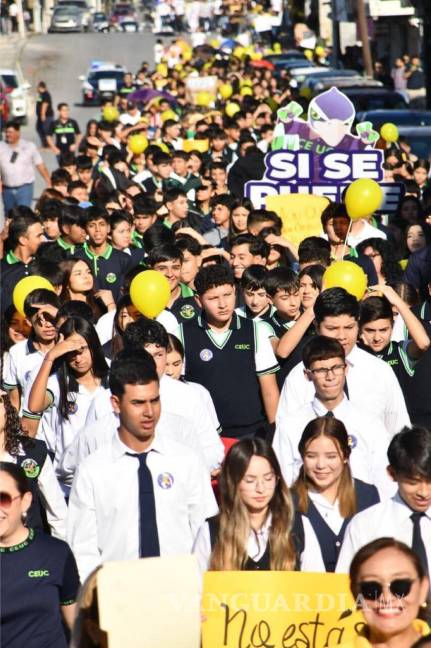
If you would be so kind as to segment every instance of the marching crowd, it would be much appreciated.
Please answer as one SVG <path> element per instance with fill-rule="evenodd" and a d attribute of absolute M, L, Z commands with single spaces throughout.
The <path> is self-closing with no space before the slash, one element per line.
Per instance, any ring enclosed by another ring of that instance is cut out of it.
<path fill-rule="evenodd" d="M 57 157 L 58 167 L 50 175 L 36 147 L 21 137 L 19 124 L 8 122 L 0 149 L 0 170 L 6 221 L 1 237 L 2 390 L 0 401 L 0 547 L 2 567 L 3 648 L 66 647 L 65 627 L 73 628 L 79 586 L 105 561 L 194 553 L 202 570 L 291 570 L 350 573 L 353 596 L 362 598 L 367 627 L 359 645 L 409 647 L 430 631 L 425 622 L 431 562 L 431 193 L 429 161 L 415 159 L 407 141 L 377 144 L 384 149 L 384 181 L 403 183 L 404 195 L 395 214 L 351 221 L 345 204 L 330 202 L 321 215 L 322 235 L 305 237 L 297 247 L 283 236 L 283 220 L 273 211 L 256 207 L 243 195 L 246 181 L 261 179 L 279 108 L 293 100 L 306 109 L 306 100 L 290 85 L 288 73 L 277 78 L 262 65 L 258 48 L 206 59 L 179 40 L 163 51 L 154 70 L 144 62 L 135 76 L 127 74 L 117 97 L 102 104 L 100 117 L 81 127 L 70 115 L 67 104 L 59 103 L 56 116 L 46 84 L 39 83 L 38 130 L 42 144 Z M 325 269 L 341 258 L 358 264 L 367 275 L 368 289 L 360 301 L 343 287 L 324 288 Z M 196 73 L 217 77 L 216 95 L 204 90 L 191 95 L 185 79 Z M 34 168 L 41 173 L 48 186 L 33 204 Z M 103 636 L 75 637 L 75 646 L 105 645 Z M 22 294 L 15 289 L 25 277 L 31 282 Z M 142 287 L 140 300 L 131 291 L 133 283 Z M 141 90 L 145 99 L 132 99 Z"/>

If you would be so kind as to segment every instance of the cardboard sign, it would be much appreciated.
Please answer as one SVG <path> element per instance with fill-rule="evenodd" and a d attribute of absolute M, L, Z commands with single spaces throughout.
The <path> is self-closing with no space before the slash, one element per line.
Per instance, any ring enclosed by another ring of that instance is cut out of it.
<path fill-rule="evenodd" d="M 171 646 L 178 648 L 200 648 L 200 600 L 199 593 L 201 577 L 194 556 L 173 556 L 132 561 L 118 561 L 105 563 L 97 575 L 97 584 L 99 619 L 101 629 L 108 633 L 108 648 L 149 648 Z"/>
<path fill-rule="evenodd" d="M 384 201 L 380 211 L 385 213 L 396 211 L 404 190 L 403 183 L 383 183 L 383 151 L 373 148 L 380 135 L 373 129 L 371 122 L 361 122 L 355 126 L 356 134 L 351 132 L 355 116 L 355 109 L 350 99 L 336 88 L 332 88 L 313 98 L 309 103 L 307 120 L 302 118 L 303 109 L 301 105 L 293 101 L 277 111 L 278 118 L 274 131 L 271 149 L 265 156 L 265 173 L 261 180 L 248 182 L 245 186 L 245 196 L 251 200 L 256 209 L 264 207 L 266 197 L 294 193 L 324 196 L 333 201 L 342 202 L 344 192 L 351 182 L 360 178 L 369 178 L 379 182 L 384 194 Z"/>
<path fill-rule="evenodd" d="M 293 572 L 227 572 L 207 572 L 204 577 L 203 612 L 206 619 L 202 627 L 204 648 L 330 648 L 351 639 L 363 626 L 362 615 L 352 611 L 354 602 L 349 589 L 348 576 L 340 574 L 320 574 Z"/>
<path fill-rule="evenodd" d="M 319 236 L 322 230 L 321 220 L 320 220 L 322 212 L 329 203 L 329 199 L 319 196 L 295 194 L 288 195 L 276 195 L 266 197 L 266 209 L 273 211 L 281 218 L 283 223 L 282 236 L 295 245 L 298 246 L 303 239 L 309 236 Z"/>

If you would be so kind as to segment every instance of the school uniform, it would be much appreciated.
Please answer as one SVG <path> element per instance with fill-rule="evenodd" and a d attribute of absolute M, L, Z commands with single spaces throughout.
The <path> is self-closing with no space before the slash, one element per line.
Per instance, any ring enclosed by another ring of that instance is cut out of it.
<path fill-rule="evenodd" d="M 324 572 L 325 569 L 318 541 L 309 521 L 305 518 L 298 522 L 298 518 L 303 517 L 296 514 L 292 537 L 297 555 L 297 570 L 308 572 Z M 258 534 L 251 530 L 247 543 L 248 558 L 244 570 L 248 571 L 261 570 L 270 570 L 270 554 L 269 537 L 272 518 L 270 514 Z M 193 551 L 202 572 L 208 571 L 212 550 L 218 534 L 218 517 L 207 520 L 199 530 L 193 547 Z"/>
<path fill-rule="evenodd" d="M 349 460 L 353 476 L 363 481 L 377 486 L 382 496 L 389 497 L 395 492 L 396 488 L 386 472 L 387 462 L 387 450 L 391 437 L 380 419 L 369 415 L 366 411 L 356 406 L 345 395 L 343 399 L 332 411 L 332 415 L 337 419 L 343 422 L 348 433 L 352 451 Z M 302 461 L 298 448 L 299 442 L 306 425 L 317 417 L 328 416 L 328 411 L 315 395 L 312 401 L 292 412 L 281 414 L 277 419 L 277 424 L 272 446 L 279 460 L 284 479 L 291 486 L 298 476 Z"/>
<path fill-rule="evenodd" d="M 29 262 L 25 264 L 10 250 L 0 262 L 0 273 L 2 285 L 1 294 L 1 311 L 4 313 L 8 307 L 12 304 L 12 297 L 15 286 L 21 279 L 30 274 L 30 268 L 33 258 Z"/>
<path fill-rule="evenodd" d="M 116 302 L 120 296 L 120 291 L 124 281 L 124 276 L 133 265 L 130 256 L 121 251 L 114 248 L 109 244 L 101 255 L 95 255 L 89 248 L 88 243 L 84 243 L 83 247 L 75 251 L 75 258 L 84 259 L 90 263 L 95 280 L 95 288 L 99 290 L 110 290 L 114 297 Z"/>
<path fill-rule="evenodd" d="M 4 370 L 3 381 L 4 390 L 11 391 L 15 389 L 19 389 L 21 393 L 21 403 L 24 402 L 25 396 L 31 386 L 29 382 L 30 377 L 35 370 L 39 370 L 45 356 L 45 354 L 34 347 L 34 339 L 30 338 L 17 343 L 12 346 L 9 351 Z M 22 415 L 22 406 L 19 413 Z"/>
<path fill-rule="evenodd" d="M 178 297 L 169 308 L 176 318 L 178 322 L 188 321 L 198 316 L 202 312 L 194 297 L 195 293 L 193 289 L 183 283 L 179 283 L 180 290 L 180 294 Z"/>
<path fill-rule="evenodd" d="M 286 378 L 290 372 L 301 360 L 303 347 L 306 343 L 310 335 L 315 334 L 315 330 L 314 325 L 310 325 L 303 337 L 294 350 L 285 358 L 281 358 L 277 356 L 280 365 L 280 369 L 277 375 L 277 382 L 280 390 L 281 390 Z M 275 310 L 269 322 L 274 331 L 274 336 L 281 339 L 284 334 L 293 327 L 297 320 L 286 320 Z"/>
<path fill-rule="evenodd" d="M 271 325 L 271 319 L 276 310 L 272 305 L 269 305 L 265 312 L 259 315 L 255 315 L 246 304 L 236 307 L 235 311 L 239 316 L 256 321 L 263 321 Z"/>
<path fill-rule="evenodd" d="M 144 554 L 145 549 L 142 545 L 142 525 L 145 521 L 140 514 L 139 456 L 121 441 L 117 434 L 110 443 L 100 448 L 81 462 L 75 476 L 69 501 L 68 540 L 77 561 L 82 580 L 98 565 L 109 560 L 135 560 Z M 189 448 L 181 444 L 156 435 L 146 453 L 146 466 L 150 473 L 153 493 L 152 498 L 155 515 L 152 531 L 158 540 L 158 556 L 191 554 L 194 539 L 198 530 L 206 518 L 216 514 L 217 509 L 208 474 L 202 466 L 198 455 Z"/>
<path fill-rule="evenodd" d="M 361 512 L 354 516 L 347 527 L 335 571 L 342 573 L 348 573 L 351 561 L 358 550 L 366 544 L 383 536 L 392 537 L 413 548 L 414 528 L 414 522 L 411 518 L 413 512 L 400 496 L 399 490 L 393 497 Z M 431 566 L 431 506 L 420 518 L 420 531 L 425 550 L 429 574 Z"/>
<path fill-rule="evenodd" d="M 1 461 L 6 461 L 21 466 L 27 477 L 33 497 L 31 505 L 27 513 L 26 525 L 40 531 L 45 531 L 49 528 L 52 535 L 62 540 L 66 539 L 66 529 L 67 507 L 62 491 L 56 478 L 51 459 L 48 455 L 46 445 L 43 441 L 23 436 L 19 444 L 17 453 L 12 455 L 4 450 Z"/>
<path fill-rule="evenodd" d="M 80 583 L 75 560 L 71 551 L 66 543 L 43 533 L 36 532 L 31 528 L 27 539 L 20 544 L 10 547 L 0 547 L 1 563 L 1 598 L 2 602 L 0 615 L 2 630 L 2 648 L 68 648 L 60 608 L 60 606 L 73 604 L 77 597 Z"/>
<path fill-rule="evenodd" d="M 81 245 L 77 245 L 66 242 L 60 235 L 52 244 L 56 245 L 61 248 L 64 254 L 65 258 L 72 258 L 78 250 L 79 250 L 83 247 Z"/>
<path fill-rule="evenodd" d="M 219 420 L 222 426 L 224 436 L 238 437 L 252 435 L 258 430 L 265 428 L 266 422 L 263 405 L 261 398 L 258 377 L 278 371 L 278 365 L 268 337 L 268 326 L 263 322 L 256 322 L 241 317 L 234 312 L 229 328 L 220 334 L 209 327 L 203 315 L 185 324 L 180 324 L 180 334 L 185 352 L 185 379 L 200 383 L 208 389 L 213 399 Z"/>
<path fill-rule="evenodd" d="M 210 469 L 221 464 L 224 453 L 224 446 L 219 436 L 220 424 L 216 425 L 213 420 L 217 420 L 207 402 L 197 390 L 186 382 L 182 382 L 163 375 L 160 381 L 160 398 L 163 415 L 168 414 L 181 417 L 187 421 L 193 431 L 195 447 L 202 453 L 205 465 Z M 107 390 L 96 395 L 88 410 L 85 423 L 85 427 L 95 422 L 103 416 L 112 412 L 112 406 L 110 400 L 110 392 Z"/>
<path fill-rule="evenodd" d="M 113 339 L 112 338 L 114 333 L 114 321 L 116 310 L 111 310 L 100 317 L 95 326 L 101 345 L 103 345 Z M 178 322 L 175 316 L 169 310 L 165 309 L 154 319 L 162 324 L 168 333 L 178 336 Z"/>
<path fill-rule="evenodd" d="M 429 350 L 423 354 L 421 358 L 417 360 L 410 358 L 407 351 L 410 340 L 406 340 L 402 342 L 391 341 L 380 353 L 375 353 L 369 348 L 364 346 L 364 349 L 386 362 L 394 372 L 398 380 L 403 393 L 410 418 L 413 423 L 427 427 L 431 426 L 431 400 L 429 397 L 429 388 L 431 377 L 431 351 Z"/>
<path fill-rule="evenodd" d="M 336 565 L 339 553 L 347 526 L 352 517 L 343 518 L 340 513 L 338 499 L 332 504 L 321 494 L 310 490 L 308 496 L 308 510 L 303 515 L 310 523 L 318 540 L 322 556 L 325 566 L 326 572 L 334 572 Z M 380 502 L 379 494 L 376 487 L 357 479 L 354 479 L 354 486 L 356 497 L 356 503 L 358 512 L 366 509 Z"/>
<path fill-rule="evenodd" d="M 428 334 L 431 338 L 431 298 L 423 302 L 418 306 L 416 306 L 411 309 L 416 316 L 420 319 Z"/>
<path fill-rule="evenodd" d="M 53 373 L 48 379 L 46 391 L 51 404 L 41 415 L 30 411 L 28 407 L 28 402 L 24 403 L 23 417 L 41 419 L 46 423 L 38 428 L 37 437 L 42 439 L 46 443 L 48 450 L 53 458 L 53 462 L 56 473 L 63 454 L 65 450 L 85 424 L 89 408 L 94 398 L 99 394 L 108 391 L 103 384 L 99 385 L 96 390 L 90 392 L 82 385 L 78 384 L 77 391 L 68 393 L 69 409 L 69 418 L 65 419 L 59 411 L 60 399 L 60 387 L 57 374 Z M 63 490 L 67 493 L 68 489 L 62 484 Z M 34 371 L 31 377 L 35 378 Z"/>
<path fill-rule="evenodd" d="M 388 433 L 391 437 L 398 432 L 405 426 L 409 426 L 410 422 L 403 394 L 393 371 L 381 360 L 364 351 L 355 345 L 347 357 L 346 361 L 348 368 L 346 383 L 350 401 L 361 410 L 367 412 L 371 416 L 381 418 Z M 281 391 L 279 404 L 277 412 L 277 420 L 293 411 L 302 405 L 311 402 L 314 396 L 314 385 L 304 376 L 304 366 L 301 361 L 288 375 Z"/>

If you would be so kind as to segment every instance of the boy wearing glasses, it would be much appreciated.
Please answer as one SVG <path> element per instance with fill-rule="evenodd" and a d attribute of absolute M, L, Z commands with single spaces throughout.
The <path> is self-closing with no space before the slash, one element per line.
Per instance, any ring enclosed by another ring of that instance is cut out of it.
<path fill-rule="evenodd" d="M 426 573 L 430 574 L 431 564 L 431 431 L 417 426 L 410 429 L 406 427 L 393 438 L 388 449 L 388 457 L 389 461 L 388 472 L 398 487 L 396 494 L 391 498 L 355 515 L 347 527 L 336 570 L 338 572 L 347 573 L 353 556 L 362 546 L 382 536 L 392 537 L 408 545 L 416 552 L 422 563 Z"/>
<path fill-rule="evenodd" d="M 309 422 L 317 417 L 328 416 L 334 417 L 343 422 L 349 435 L 352 452 L 350 460 L 353 476 L 367 482 L 378 486 L 380 493 L 388 496 L 393 493 L 392 483 L 386 478 L 386 453 L 389 441 L 388 433 L 379 419 L 370 416 L 350 402 L 344 390 L 346 381 L 347 367 L 344 350 L 341 344 L 335 340 L 324 336 L 315 336 L 310 339 L 303 351 L 304 376 L 314 388 L 314 396 L 309 402 L 301 406 L 297 410 L 278 419 L 273 442 L 273 446 L 279 460 L 284 478 L 290 486 L 297 478 L 302 461 L 297 447 L 303 431 Z"/>
<path fill-rule="evenodd" d="M 385 362 L 357 347 L 358 333 L 359 304 L 356 298 L 342 288 L 330 288 L 322 292 L 317 298 L 314 307 L 316 333 L 338 340 L 344 349 L 348 368 L 346 392 L 350 401 L 362 410 L 383 421 L 390 438 L 410 422 L 402 390 L 392 370 Z M 309 403 L 314 397 L 313 385 L 304 373 L 304 365 L 300 362 L 290 372 L 285 381 L 280 396 L 280 401 L 277 413 L 277 421 L 284 416 L 293 412 L 301 405 Z"/>

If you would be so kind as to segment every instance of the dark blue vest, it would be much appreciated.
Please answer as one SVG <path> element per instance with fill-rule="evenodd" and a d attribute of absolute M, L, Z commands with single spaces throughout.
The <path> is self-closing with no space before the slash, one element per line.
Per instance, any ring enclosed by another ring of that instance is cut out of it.
<path fill-rule="evenodd" d="M 47 451 L 46 444 L 41 440 L 22 437 L 20 442 L 25 453 L 24 455 L 17 455 L 17 465 L 21 466 L 26 474 L 32 494 L 32 503 L 27 513 L 26 524 L 27 527 L 49 532 L 45 511 L 42 505 L 38 484 L 38 477 L 42 469 L 47 457 Z"/>
<path fill-rule="evenodd" d="M 305 515 L 309 520 L 314 530 L 320 546 L 323 560 L 327 572 L 334 572 L 335 568 L 347 525 L 351 519 L 351 516 L 345 519 L 339 533 L 335 534 L 327 524 L 310 498 L 308 500 L 308 510 Z M 356 494 L 357 513 L 378 503 L 380 500 L 377 488 L 358 479 L 354 479 L 354 486 Z"/>

